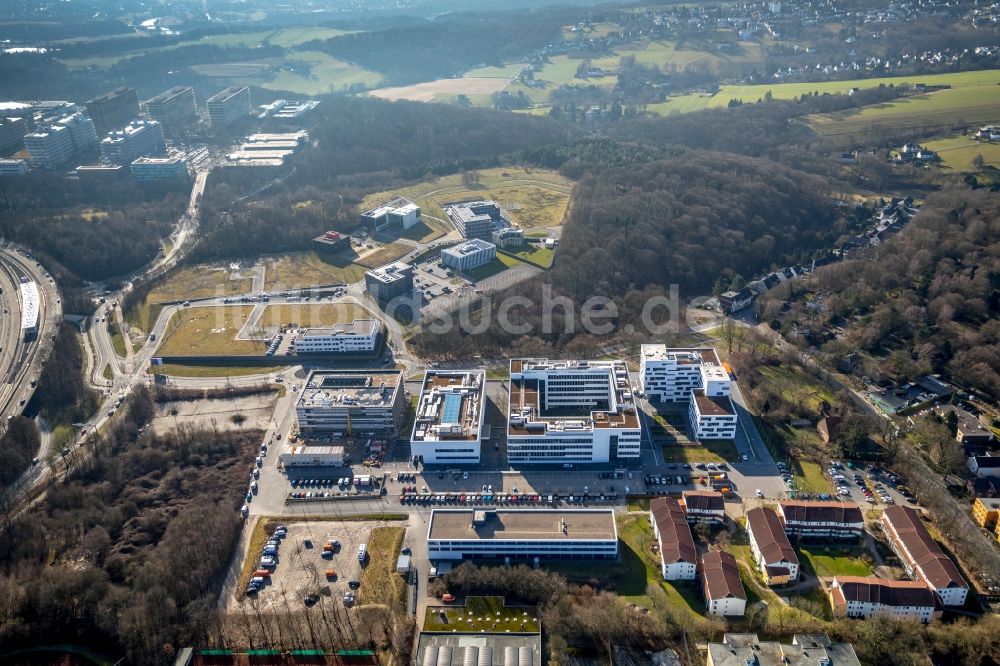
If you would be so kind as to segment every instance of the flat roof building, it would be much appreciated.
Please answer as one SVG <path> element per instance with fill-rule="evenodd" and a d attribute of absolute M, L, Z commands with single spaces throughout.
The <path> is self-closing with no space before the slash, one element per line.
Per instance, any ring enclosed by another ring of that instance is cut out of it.
<path fill-rule="evenodd" d="M 541 633 L 513 633 L 433 633 L 425 632 L 420 634 L 417 651 L 414 656 L 416 666 L 464 666 L 468 664 L 475 666 L 542 666 Z"/>
<path fill-rule="evenodd" d="M 191 124 L 196 123 L 198 119 L 196 100 L 193 88 L 189 86 L 176 86 L 146 101 L 144 105 L 149 116 L 163 125 L 165 129 L 173 131 L 184 129 Z"/>
<path fill-rule="evenodd" d="M 384 306 L 394 299 L 409 295 L 413 290 L 413 266 L 402 262 L 394 262 L 365 272 L 365 281 L 366 289 L 378 303 Z"/>
<path fill-rule="evenodd" d="M 330 254 L 337 253 L 351 248 L 350 236 L 334 230 L 328 230 L 321 235 L 313 239 L 313 243 L 317 246 L 317 251 Z"/>
<path fill-rule="evenodd" d="M 103 135 L 113 130 L 124 126 L 137 118 L 140 114 L 139 100 L 135 88 L 121 87 L 93 98 L 85 103 L 87 114 L 93 122 L 98 135 Z"/>
<path fill-rule="evenodd" d="M 511 359 L 510 364 L 510 386 L 507 436 L 508 460 L 511 464 L 561 463 L 594 463 L 638 459 L 640 451 L 641 425 L 633 398 L 627 367 L 623 361 L 613 360 L 586 361 L 579 360 Z"/>
<path fill-rule="evenodd" d="M 467 239 L 479 238 L 485 241 L 491 241 L 493 232 L 509 226 L 509 222 L 504 218 L 501 207 L 495 201 L 466 201 L 446 205 L 443 209 L 457 230 Z"/>
<path fill-rule="evenodd" d="M 686 402 L 690 400 L 694 389 L 704 389 L 707 396 L 728 395 L 730 379 L 721 362 L 714 348 L 669 348 L 662 344 L 642 344 L 640 354 L 640 389 L 650 400 L 664 402 Z"/>
<path fill-rule="evenodd" d="M 460 272 L 476 268 L 492 261 L 496 256 L 497 247 L 493 244 L 478 238 L 474 238 L 456 246 L 442 250 L 441 255 L 442 263 L 451 268 Z"/>
<path fill-rule="evenodd" d="M 899 618 L 913 618 L 928 624 L 940 614 L 940 603 L 936 594 L 921 582 L 911 581 L 894 581 L 874 577 L 836 576 L 833 581 L 829 590 L 831 605 L 835 615 L 857 618 L 867 618 L 883 615 Z"/>
<path fill-rule="evenodd" d="M 360 214 L 362 225 L 371 232 L 377 232 L 392 227 L 408 229 L 420 223 L 422 219 L 420 207 L 408 199 L 399 197 Z"/>
<path fill-rule="evenodd" d="M 314 371 L 310 373 L 296 403 L 296 413 L 303 438 L 362 436 L 392 436 L 398 431 L 405 404 L 405 393 L 401 372 L 394 371 Z"/>
<path fill-rule="evenodd" d="M 661 574 L 665 580 L 692 580 L 696 578 L 698 559 L 693 537 L 683 509 L 676 499 L 667 496 L 653 498 L 650 503 L 650 521 L 658 543 L 661 560 Z"/>
<path fill-rule="evenodd" d="M 893 550 L 901 560 L 908 574 L 925 585 L 939 596 L 944 606 L 963 606 L 969 591 L 968 585 L 962 577 L 953 561 L 948 557 L 930 534 L 916 510 L 903 506 L 890 506 L 883 512 L 881 523 Z"/>
<path fill-rule="evenodd" d="M 100 143 L 102 158 L 106 163 L 122 165 L 130 165 L 136 158 L 163 154 L 166 150 L 166 145 L 162 125 L 155 121 L 133 121 L 120 130 L 111 131 Z"/>
<path fill-rule="evenodd" d="M 19 159 L 0 159 L 0 175 L 25 175 L 28 171 L 27 161 Z"/>
<path fill-rule="evenodd" d="M 701 584 L 707 612 L 712 615 L 729 616 L 744 616 L 747 596 L 740 577 L 739 569 L 735 556 L 727 551 L 716 550 L 705 554 L 701 559 Z"/>
<path fill-rule="evenodd" d="M 251 102 L 250 88 L 246 86 L 231 86 L 208 98 L 206 103 L 211 121 L 213 126 L 225 126 L 251 116 L 253 108 Z"/>
<path fill-rule="evenodd" d="M 610 509 L 558 510 L 538 509 L 519 510 L 515 509 L 458 510 L 432 510 L 427 533 L 428 555 L 429 560 L 498 559 L 519 559 L 534 558 L 577 559 L 581 558 L 614 559 L 618 553 L 618 540 L 614 512 Z"/>
<path fill-rule="evenodd" d="M 307 328 L 300 332 L 294 343 L 295 354 L 355 354 L 372 353 L 379 348 L 382 336 L 382 326 L 380 321 L 372 319 L 357 319 L 349 323 L 337 324 L 331 327 L 319 328 Z"/>
<path fill-rule="evenodd" d="M 760 641 L 756 634 L 747 634 L 725 633 L 721 643 L 708 643 L 707 666 L 862 666 L 851 643 L 838 643 L 831 641 L 826 634 L 795 634 L 790 645 L 774 641 Z"/>
<path fill-rule="evenodd" d="M 725 519 L 725 501 L 720 493 L 712 491 L 683 491 L 681 501 L 689 523 L 722 523 Z"/>
<path fill-rule="evenodd" d="M 189 178 L 188 164 L 186 159 L 181 154 L 165 157 L 139 157 L 131 163 L 131 173 L 136 180 L 142 182 L 180 179 Z"/>
<path fill-rule="evenodd" d="M 746 513 L 746 526 L 750 544 L 756 565 L 769 585 L 785 584 L 797 580 L 799 571 L 799 561 L 794 549 L 786 536 L 781 520 L 773 510 L 765 507 L 756 507 Z"/>
<path fill-rule="evenodd" d="M 343 446 L 294 446 L 286 453 L 281 453 L 280 460 L 284 468 L 321 467 L 342 467 L 345 462 L 345 450 Z"/>
<path fill-rule="evenodd" d="M 24 145 L 24 137 L 28 130 L 28 124 L 24 117 L 8 117 L 0 116 L 0 154 L 11 153 L 19 151 Z"/>
<path fill-rule="evenodd" d="M 483 423 L 485 411 L 486 390 L 485 371 L 479 369 L 467 371 L 439 371 L 429 370 L 425 373 L 416 409 L 416 415 L 410 439 L 411 455 L 418 456 L 426 464 L 475 464 L 480 461 Z"/>

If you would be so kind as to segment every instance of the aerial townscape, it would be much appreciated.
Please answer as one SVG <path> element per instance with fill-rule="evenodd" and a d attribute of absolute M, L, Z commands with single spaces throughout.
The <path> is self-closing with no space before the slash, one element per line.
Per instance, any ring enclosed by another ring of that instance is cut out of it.
<path fill-rule="evenodd" d="M 1000 666 L 1000 5 L 964 0 L 559 1 L 555 0 L 117 0 L 8 0 L 0 5 L 0 661 L 19 666 Z"/>

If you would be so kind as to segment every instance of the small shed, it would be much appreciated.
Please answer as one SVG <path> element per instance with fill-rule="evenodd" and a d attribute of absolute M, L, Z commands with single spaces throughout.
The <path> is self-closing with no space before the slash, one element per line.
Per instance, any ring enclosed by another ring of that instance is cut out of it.
<path fill-rule="evenodd" d="M 410 572 L 411 566 L 410 559 L 410 555 L 405 554 L 401 554 L 397 560 L 396 569 L 397 573 L 402 574 L 406 574 Z"/>

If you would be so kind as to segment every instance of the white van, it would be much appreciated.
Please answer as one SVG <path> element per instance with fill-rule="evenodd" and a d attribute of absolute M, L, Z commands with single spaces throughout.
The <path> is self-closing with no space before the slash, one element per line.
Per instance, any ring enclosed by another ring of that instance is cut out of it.
<path fill-rule="evenodd" d="M 366 544 L 362 543 L 359 547 L 358 552 L 358 558 L 359 562 L 364 562 L 367 552 L 366 548 Z"/>

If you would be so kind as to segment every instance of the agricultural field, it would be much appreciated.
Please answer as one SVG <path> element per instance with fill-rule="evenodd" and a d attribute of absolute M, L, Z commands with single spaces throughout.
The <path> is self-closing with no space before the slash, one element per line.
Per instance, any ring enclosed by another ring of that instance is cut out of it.
<path fill-rule="evenodd" d="M 262 354 L 265 349 L 265 343 L 257 341 L 240 341 L 235 337 L 246 322 L 252 308 L 247 305 L 237 307 L 198 307 L 186 308 L 176 313 L 169 324 L 157 354 L 163 356 L 233 356 Z"/>
<path fill-rule="evenodd" d="M 561 225 L 568 206 L 573 183 L 555 171 L 517 167 L 504 167 L 479 171 L 479 184 L 463 186 L 461 174 L 450 175 L 403 188 L 368 195 L 359 206 L 359 210 L 366 210 L 399 196 L 406 197 L 421 206 L 425 224 L 441 223 L 448 231 L 452 229 L 442 208 L 442 204 L 475 198 L 494 199 L 506 209 L 514 222 L 526 228 Z"/>
<path fill-rule="evenodd" d="M 268 305 L 265 309 L 258 322 L 259 326 L 264 328 L 285 326 L 289 324 L 294 324 L 300 327 L 327 327 L 342 323 L 350 323 L 356 319 L 372 317 L 371 313 L 357 305 L 348 303 L 324 304 L 320 305 L 294 304 Z"/>
<path fill-rule="evenodd" d="M 376 87 L 382 80 L 381 74 L 338 59 L 319 51 L 300 51 L 288 54 L 284 61 L 271 78 L 264 77 L 238 81 L 242 83 L 251 84 L 271 90 L 286 91 L 311 96 L 357 89 L 365 89 Z"/>
<path fill-rule="evenodd" d="M 293 254 L 265 257 L 262 261 L 265 267 L 265 291 L 279 291 L 339 283 L 349 284 L 363 279 L 365 269 L 349 261 L 329 260 L 318 255 L 313 251 Z"/>
<path fill-rule="evenodd" d="M 950 137 L 920 142 L 923 146 L 938 153 L 941 167 L 956 172 L 975 172 L 980 170 L 974 163 L 977 156 L 982 157 L 982 163 L 984 167 L 1000 168 L 1000 143 L 979 142 L 970 136 L 955 135 Z"/>
<path fill-rule="evenodd" d="M 527 632 L 536 633 L 541 630 L 536 608 L 522 607 L 506 607 L 502 597 L 484 597 L 474 596 L 468 598 L 464 606 L 435 606 L 427 607 L 423 627 L 424 631 L 476 633 L 484 629 L 494 632 L 508 631 L 522 633 Z"/>
<path fill-rule="evenodd" d="M 513 77 L 503 77 L 471 76 L 467 75 L 460 78 L 442 79 L 405 86 L 382 88 L 369 91 L 370 95 L 391 101 L 406 100 L 425 102 L 453 102 L 459 94 L 467 95 L 474 106 L 488 106 L 491 102 L 491 95 L 506 88 Z"/>

